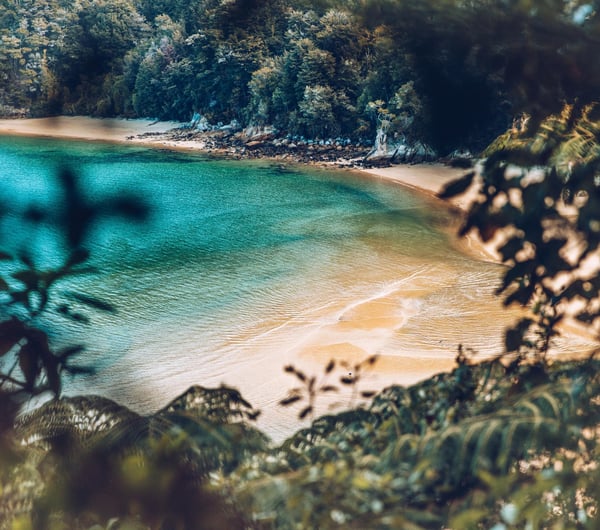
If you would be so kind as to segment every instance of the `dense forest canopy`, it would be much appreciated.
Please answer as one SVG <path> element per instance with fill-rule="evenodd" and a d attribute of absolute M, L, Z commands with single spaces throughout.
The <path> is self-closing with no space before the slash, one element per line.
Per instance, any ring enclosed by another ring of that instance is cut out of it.
<path fill-rule="evenodd" d="M 188 121 L 196 112 L 213 124 L 273 125 L 279 133 L 312 137 L 372 137 L 382 119 L 390 122 L 390 133 L 397 138 L 424 141 L 442 153 L 458 148 L 481 149 L 508 125 L 513 103 L 496 71 L 470 56 L 470 41 L 456 42 L 456 30 L 478 31 L 469 25 L 487 8 L 484 2 L 456 3 L 462 15 L 455 22 L 462 27 L 438 26 L 436 19 L 440 3 L 423 3 L 416 13 L 403 13 L 412 3 L 317 2 L 276 0 L 254 1 L 201 0 L 196 2 L 109 0 L 94 1 L 2 0 L 0 20 L 0 111 L 5 115 L 81 114 L 99 116 L 147 117 Z"/>
<path fill-rule="evenodd" d="M 84 114 L 98 116 L 148 117 L 188 121 L 196 112 L 213 124 L 273 125 L 279 133 L 314 137 L 372 137 L 383 119 L 393 138 L 426 142 L 442 155 L 459 147 L 479 151 L 506 127 L 525 99 L 538 98 L 541 105 L 557 104 L 556 94 L 545 87 L 559 83 L 565 97 L 577 97 L 593 86 L 590 70 L 596 68 L 582 53 L 595 38 L 596 14 L 593 3 L 572 1 L 522 2 L 457 1 L 439 2 L 386 1 L 382 2 L 204 0 L 189 2 L 111 0 L 92 1 L 2 0 L 0 27 L 0 112 L 6 115 Z"/>
<path fill-rule="evenodd" d="M 372 137 L 381 119 L 391 122 L 390 133 L 397 138 L 426 142 L 442 155 L 457 148 L 481 149 L 506 127 L 525 97 L 536 96 L 542 105 L 558 101 L 542 87 L 559 82 L 565 96 L 572 97 L 592 86 L 589 69 L 595 66 L 579 53 L 593 36 L 597 23 L 593 4 L 570 1 L 538 2 L 376 2 L 208 0 L 185 2 L 110 0 L 93 1 L 3 0 L 0 18 L 0 104 L 4 115 L 84 114 L 98 116 L 149 117 L 187 121 L 197 112 L 213 124 L 235 121 L 243 125 L 272 125 L 282 134 L 305 135 L 309 137 Z"/>
<path fill-rule="evenodd" d="M 188 121 L 196 112 L 214 124 L 273 125 L 279 133 L 312 137 L 372 137 L 383 119 L 394 138 L 407 141 L 424 141 L 442 155 L 461 147 L 478 151 L 505 129 L 524 101 L 537 98 L 541 106 L 560 102 L 550 87 L 560 84 L 563 97 L 578 97 L 595 84 L 594 62 L 581 54 L 596 37 L 596 13 L 593 3 L 572 1 L 518 2 L 459 1 L 437 2 L 386 1 L 380 2 L 205 0 L 194 2 L 131 0 L 69 1 L 47 0 L 2 0 L 0 20 L 0 112 L 7 115 L 81 114 L 99 116 L 147 117 Z"/>

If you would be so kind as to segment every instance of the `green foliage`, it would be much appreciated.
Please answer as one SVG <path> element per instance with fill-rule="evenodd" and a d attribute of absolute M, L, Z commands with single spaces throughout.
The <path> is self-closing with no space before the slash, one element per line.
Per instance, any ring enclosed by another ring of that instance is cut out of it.
<path fill-rule="evenodd" d="M 508 265 L 497 294 L 505 294 L 505 304 L 517 303 L 531 308 L 531 313 L 506 332 L 506 352 L 514 352 L 520 357 L 536 356 L 544 359 L 551 345 L 552 338 L 558 333 L 557 326 L 566 316 L 574 317 L 597 333 L 600 328 L 600 281 L 597 266 L 593 260 L 600 247 L 600 190 L 597 177 L 599 140 L 597 124 L 594 120 L 595 105 L 580 107 L 567 106 L 560 115 L 549 117 L 536 128 L 508 133 L 489 149 L 489 155 L 483 164 L 480 180 L 475 181 L 472 173 L 445 190 L 443 197 L 460 193 L 472 185 L 478 189 L 480 197 L 472 206 L 461 233 L 475 229 L 485 242 L 495 237 L 502 261 Z"/>
<path fill-rule="evenodd" d="M 309 376 L 292 365 L 285 366 L 284 371 L 297 379 L 301 386 L 290 389 L 287 396 L 278 403 L 282 406 L 288 406 L 305 401 L 303 407 L 298 414 L 298 419 L 302 420 L 307 417 L 314 419 L 316 401 L 318 396 L 340 391 L 340 387 L 327 382 L 338 364 L 343 371 L 343 375 L 339 376 L 339 381 L 341 385 L 352 388 L 352 392 L 348 406 L 351 408 L 355 406 L 359 393 L 358 387 L 363 375 L 364 370 L 371 368 L 377 363 L 378 355 L 372 355 L 362 361 L 350 364 L 345 361 L 337 362 L 333 359 L 328 362 L 324 369 L 322 377 L 318 380 L 316 376 Z M 359 396 L 363 398 L 371 398 L 376 392 L 362 390 Z"/>
<path fill-rule="evenodd" d="M 66 3 L 55 0 L 28 0 L 16 3 L 7 1 L 0 23 L 1 48 L 0 85 L 4 113 L 82 113 L 102 115 L 134 115 L 186 120 L 196 111 L 214 123 L 236 119 L 244 125 L 265 123 L 276 126 L 282 133 L 314 135 L 374 135 L 365 112 L 368 102 L 382 100 L 397 118 L 391 132 L 431 144 L 442 154 L 463 146 L 478 151 L 507 126 L 511 115 L 527 107 L 534 121 L 559 110 L 560 100 L 591 99 L 600 76 L 589 57 L 598 23 L 595 13 L 580 2 L 490 4 L 486 1 L 408 2 L 309 2 L 204 0 L 200 2 L 133 2 L 126 0 Z M 325 126 L 312 117 L 318 106 L 310 91 L 319 86 L 330 107 L 324 108 Z M 265 66 L 271 69 L 267 86 L 260 82 Z M 166 26 L 176 27 L 176 31 L 165 31 Z"/>
<path fill-rule="evenodd" d="M 55 400 L 13 423 L 24 398 L 40 392 L 59 393 L 61 373 L 82 369 L 71 361 L 81 346 L 56 351 L 39 324 L 49 310 L 83 323 L 89 311 L 115 310 L 89 294 L 69 290 L 55 303 L 61 279 L 84 272 L 88 255 L 82 250 L 89 227 L 109 213 L 142 218 L 145 210 L 127 197 L 94 204 L 87 199 L 69 170 L 61 175 L 67 205 L 62 216 L 31 207 L 30 220 L 58 223 L 65 235 L 63 261 L 50 270 L 29 255 L 0 254 L 9 267 L 0 280 L 4 312 L 0 324 L 0 522 L 4 527 L 133 528 L 404 528 L 408 530 L 450 528 L 597 528 L 599 488 L 598 439 L 600 391 L 597 360 L 553 363 L 546 357 L 561 320 L 571 314 L 595 332 L 600 324 L 598 257 L 600 225 L 598 91 L 600 76 L 597 60 L 598 6 L 585 2 L 383 1 L 346 4 L 204 0 L 200 2 L 68 2 L 3 0 L 0 6 L 0 97 L 11 113 L 29 109 L 110 114 L 124 112 L 185 120 L 195 110 L 214 122 L 237 118 L 246 124 L 273 124 L 283 133 L 317 136 L 373 133 L 376 127 L 430 142 L 442 152 L 458 147 L 481 148 L 516 115 L 515 127 L 491 146 L 480 168 L 444 189 L 445 198 L 476 188 L 479 197 L 469 211 L 462 232 L 476 230 L 485 242 L 498 237 L 498 251 L 507 268 L 498 291 L 508 303 L 524 304 L 530 310 L 506 333 L 505 348 L 513 357 L 472 365 L 461 347 L 455 369 L 408 388 L 393 386 L 376 395 L 370 404 L 314 419 L 315 400 L 339 387 L 326 383 L 336 364 L 327 364 L 322 382 L 290 365 L 286 370 L 300 383 L 280 404 L 300 404 L 299 416 L 312 422 L 275 448 L 249 422 L 258 414 L 235 390 L 195 387 L 153 415 L 141 416 L 107 400 L 93 396 Z M 353 407 L 364 363 L 344 367 L 340 385 L 351 388 Z"/>
<path fill-rule="evenodd" d="M 61 393 L 63 373 L 75 374 L 89 372 L 93 369 L 73 362 L 84 349 L 83 345 L 71 345 L 58 349 L 52 344 L 46 318 L 51 312 L 79 323 L 88 323 L 88 318 L 83 308 L 94 311 L 115 312 L 113 307 L 91 295 L 77 291 L 60 291 L 61 281 L 90 271 L 86 264 L 90 254 L 84 247 L 91 227 L 102 218 L 112 215 L 123 216 L 128 219 L 144 217 L 147 208 L 133 196 L 112 197 L 95 203 L 86 199 L 73 172 L 65 167 L 57 175 L 64 201 L 57 213 L 32 204 L 25 214 L 25 220 L 36 223 L 48 223 L 56 225 L 64 240 L 56 243 L 63 252 L 58 264 L 48 267 L 46 256 L 32 253 L 25 248 L 15 254 L 0 250 L 2 267 L 0 274 L 0 460 L 0 521 L 9 525 L 10 520 L 4 514 L 30 510 L 30 503 L 14 505 L 23 492 L 39 494 L 39 485 L 34 482 L 33 488 L 27 475 L 31 470 L 28 463 L 21 467 L 24 456 L 15 439 L 13 431 L 15 418 L 24 404 L 33 396 L 48 393 L 55 398 Z"/>
<path fill-rule="evenodd" d="M 141 416 L 107 399 L 95 396 L 66 398 L 48 403 L 18 419 L 15 435 L 25 443 L 31 456 L 37 454 L 37 472 L 45 487 L 42 491 L 31 491 L 32 520 L 36 528 L 46 528 L 50 520 L 59 520 L 73 528 L 84 528 L 116 518 L 126 522 L 131 518 L 153 528 L 169 525 L 178 528 L 241 528 L 242 520 L 232 507 L 227 508 L 217 494 L 209 491 L 204 481 L 208 473 L 218 469 L 229 471 L 248 455 L 266 449 L 266 438 L 246 422 L 256 417 L 257 413 L 235 390 L 224 387 L 213 389 L 194 387 L 151 416 Z"/>
<path fill-rule="evenodd" d="M 0 261 L 7 265 L 0 274 L 0 290 L 2 297 L 0 328 L 0 394 L 3 399 L 19 401 L 29 396 L 49 392 L 57 397 L 61 391 L 61 373 L 66 372 L 75 373 L 91 369 L 72 364 L 72 358 L 83 351 L 82 345 L 73 345 L 57 351 L 51 346 L 47 330 L 43 326 L 44 316 L 51 312 L 79 323 L 88 323 L 88 318 L 81 308 L 86 307 L 96 311 L 114 312 L 115 308 L 91 295 L 74 291 L 63 291 L 61 301 L 54 300 L 62 280 L 70 277 L 84 274 L 90 270 L 86 265 L 90 255 L 84 246 L 89 229 L 101 218 L 111 215 L 124 216 L 129 219 L 145 217 L 146 207 L 134 197 L 121 196 L 94 203 L 86 200 L 72 171 L 66 168 L 60 171 L 58 178 L 64 194 L 64 201 L 58 218 L 53 218 L 53 213 L 32 205 L 24 215 L 31 221 L 56 223 L 64 236 L 63 248 L 64 256 L 57 266 L 46 268 L 36 264 L 36 259 L 43 262 L 45 256 L 33 256 L 25 249 L 16 256 L 6 252 L 0 252 Z"/>
<path fill-rule="evenodd" d="M 77 345 L 58 350 L 53 347 L 45 317 L 52 311 L 83 324 L 89 320 L 81 308 L 115 313 L 115 308 L 94 296 L 74 290 L 59 291 L 63 278 L 88 272 L 89 252 L 84 249 L 91 227 L 106 217 L 116 215 L 131 220 L 143 219 L 147 212 L 146 206 L 133 196 L 108 197 L 94 202 L 87 198 L 73 172 L 64 168 L 58 175 L 65 201 L 55 211 L 34 205 L 25 214 L 29 221 L 57 225 L 65 257 L 56 268 L 40 269 L 35 264 L 46 260 L 44 255 L 21 252 L 18 262 L 7 252 L 0 252 L 0 259 L 9 265 L 1 278 L 0 366 L 0 529 L 26 528 L 31 529 L 113 527 L 116 521 L 124 528 L 243 528 L 242 517 L 205 484 L 208 473 L 218 469 L 230 471 L 251 453 L 264 450 L 267 442 L 264 435 L 248 424 L 260 414 L 236 391 L 225 387 L 215 389 L 193 388 L 153 415 L 141 416 L 105 398 L 90 396 L 59 399 L 63 373 L 79 374 L 91 369 L 71 362 L 72 358 L 83 351 L 83 346 Z M 34 395 L 51 392 L 53 399 L 31 412 L 18 414 L 23 403 Z"/>
<path fill-rule="evenodd" d="M 111 0 L 60 5 L 48 0 L 29 0 L 21 5 L 11 5 L 0 28 L 2 34 L 5 72 L 0 79 L 0 91 L 6 91 L 4 113 L 51 113 L 140 116 L 186 120 L 196 111 L 213 123 L 226 123 L 234 119 L 245 125 L 273 125 L 282 133 L 324 137 L 371 135 L 373 130 L 364 119 L 364 100 L 373 92 L 384 95 L 386 102 L 411 77 L 403 55 L 393 53 L 386 32 L 367 30 L 347 7 L 297 3 L 292 5 L 276 0 L 266 2 L 210 0 L 194 3 L 158 2 L 134 4 L 127 0 Z M 389 72 L 404 71 L 389 78 L 375 73 L 380 68 Z"/>
<path fill-rule="evenodd" d="M 523 366 L 513 373 L 497 360 L 471 366 L 462 354 L 458 368 L 452 374 L 442 374 L 409 388 L 389 387 L 375 397 L 369 407 L 315 419 L 310 428 L 299 431 L 270 454 L 254 458 L 242 464 L 230 477 L 222 476 L 222 484 L 235 484 L 236 498 L 263 526 L 286 529 L 300 526 L 319 528 L 491 528 L 495 522 L 513 520 L 540 528 L 554 522 L 573 527 L 577 517 L 585 517 L 593 529 L 597 470 L 597 440 L 594 432 L 599 420 L 597 362 L 558 364 L 548 369 L 541 365 Z M 576 481 L 574 469 L 580 470 Z"/>

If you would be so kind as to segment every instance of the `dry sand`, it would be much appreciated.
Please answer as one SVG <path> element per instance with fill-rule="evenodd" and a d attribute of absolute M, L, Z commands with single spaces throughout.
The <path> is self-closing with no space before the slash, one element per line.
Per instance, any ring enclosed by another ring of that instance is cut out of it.
<path fill-rule="evenodd" d="M 123 119 L 105 119 L 74 116 L 65 117 L 30 119 L 20 119 L 14 120 L 8 119 L 0 120 L 0 134 L 78 139 L 114 142 L 123 142 L 132 141 L 135 136 L 147 133 L 163 133 L 170 129 L 182 125 L 177 122 L 158 122 L 154 120 L 136 119 L 131 120 Z"/>

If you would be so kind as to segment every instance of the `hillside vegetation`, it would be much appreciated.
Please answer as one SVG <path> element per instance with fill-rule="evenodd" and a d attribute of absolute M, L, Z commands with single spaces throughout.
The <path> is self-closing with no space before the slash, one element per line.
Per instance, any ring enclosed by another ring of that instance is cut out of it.
<path fill-rule="evenodd" d="M 481 71 L 447 40 L 436 39 L 435 49 L 423 50 L 423 43 L 414 41 L 425 28 L 415 24 L 401 39 L 393 23 L 407 16 L 401 13 L 375 19 L 360 3 L 275 0 L 202 0 L 194 2 L 131 0 L 1 0 L 0 11 L 0 112 L 7 116 L 42 116 L 56 114 L 135 117 L 188 121 L 194 116 L 204 124 L 231 124 L 245 126 L 273 126 L 282 135 L 299 135 L 311 138 L 375 138 L 375 130 L 383 125 L 391 140 L 427 143 L 442 155 L 457 148 L 481 149 L 509 124 L 510 103 L 493 72 Z"/>

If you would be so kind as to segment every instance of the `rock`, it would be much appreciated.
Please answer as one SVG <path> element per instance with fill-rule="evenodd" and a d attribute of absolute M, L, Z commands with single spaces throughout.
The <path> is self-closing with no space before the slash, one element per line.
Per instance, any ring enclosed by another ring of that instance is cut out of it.
<path fill-rule="evenodd" d="M 206 117 L 200 117 L 197 121 L 194 128 L 199 131 L 203 132 L 212 130 L 213 128 L 209 122 Z"/>

